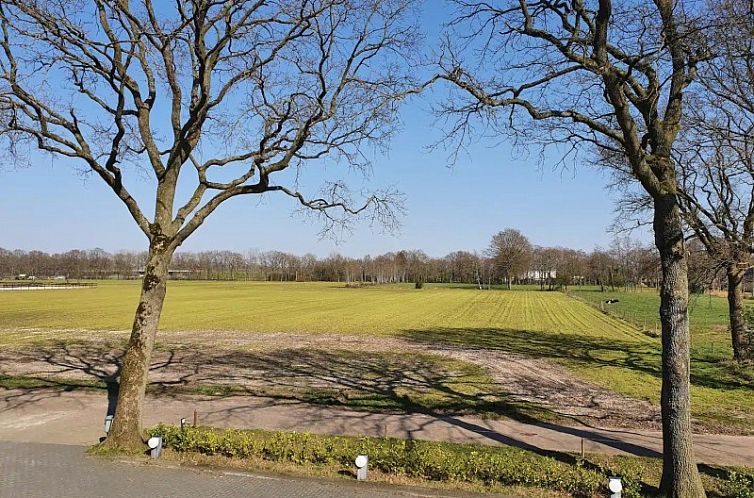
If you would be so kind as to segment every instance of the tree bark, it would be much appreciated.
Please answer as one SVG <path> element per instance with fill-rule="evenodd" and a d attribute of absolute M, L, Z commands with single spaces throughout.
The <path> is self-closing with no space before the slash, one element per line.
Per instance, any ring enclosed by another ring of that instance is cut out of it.
<path fill-rule="evenodd" d="M 679 208 L 674 195 L 668 194 L 655 198 L 654 223 L 655 244 L 660 253 L 662 272 L 660 315 L 662 327 L 662 377 L 661 406 L 663 430 L 663 472 L 660 487 L 661 495 L 670 498 L 700 498 L 706 496 L 695 461 L 692 438 L 690 401 L 690 338 L 688 318 L 688 284 L 687 261 Z"/>
<path fill-rule="evenodd" d="M 143 404 L 154 343 L 165 296 L 168 267 L 172 254 L 163 238 L 154 237 L 150 245 L 142 286 L 140 301 L 137 308 L 130 338 L 125 354 L 122 370 L 120 374 L 118 399 L 110 434 L 105 442 L 105 446 L 130 451 L 139 451 L 144 449 L 142 422 Z"/>
<path fill-rule="evenodd" d="M 744 317 L 743 308 L 744 300 L 743 289 L 744 272 L 734 264 L 727 268 L 727 273 L 728 287 L 727 294 L 729 309 L 732 346 L 735 360 L 740 362 L 750 359 L 754 357 L 747 333 L 747 325 Z"/>

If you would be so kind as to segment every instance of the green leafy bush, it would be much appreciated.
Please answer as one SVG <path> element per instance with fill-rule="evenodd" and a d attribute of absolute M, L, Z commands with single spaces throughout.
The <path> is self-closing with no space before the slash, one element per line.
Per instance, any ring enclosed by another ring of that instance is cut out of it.
<path fill-rule="evenodd" d="M 559 459 L 507 446 L 495 447 L 479 445 L 408 440 L 393 438 L 330 436 L 305 433 L 277 432 L 258 430 L 215 429 L 206 427 L 181 429 L 170 425 L 161 425 L 148 430 L 149 435 L 163 435 L 165 447 L 181 453 L 194 453 L 238 459 L 253 459 L 306 466 L 353 468 L 355 456 L 363 453 L 369 455 L 370 468 L 388 474 L 432 481 L 479 484 L 491 487 L 508 486 L 526 486 L 564 492 L 578 498 L 605 496 L 608 476 L 621 476 L 624 485 L 623 498 L 638 498 L 651 495 L 653 486 L 659 481 L 659 460 L 622 456 L 612 458 L 595 456 L 588 461 L 563 453 Z M 754 470 L 743 468 L 719 468 L 720 472 L 702 476 L 712 496 L 723 498 L 754 498 Z"/>
<path fill-rule="evenodd" d="M 724 486 L 724 490 L 725 496 L 732 498 L 754 498 L 754 475 L 747 475 L 736 472 L 730 472 L 728 479 Z"/>
<path fill-rule="evenodd" d="M 577 497 L 594 497 L 604 492 L 608 476 L 615 474 L 614 470 L 561 462 L 553 458 L 510 447 L 493 447 L 385 438 L 326 436 L 302 433 L 273 432 L 257 430 L 221 430 L 209 428 L 187 428 L 182 432 L 179 427 L 162 425 L 149 430 L 150 435 L 163 435 L 165 447 L 181 452 L 194 452 L 207 455 L 217 455 L 239 459 L 254 457 L 272 461 L 308 465 L 338 465 L 351 469 L 355 455 L 363 453 L 369 455 L 370 467 L 386 473 L 436 481 L 478 483 L 488 485 L 518 485 L 538 487 L 567 492 Z M 624 498 L 640 497 L 640 481 L 624 474 Z"/>

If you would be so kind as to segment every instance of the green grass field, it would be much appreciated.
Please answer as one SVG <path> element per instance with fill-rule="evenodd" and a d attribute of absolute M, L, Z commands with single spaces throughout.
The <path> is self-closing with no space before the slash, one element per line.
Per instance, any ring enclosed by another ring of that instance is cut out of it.
<path fill-rule="evenodd" d="M 223 330 L 262 332 L 285 332 L 396 335 L 410 330 L 429 330 L 455 327 L 472 329 L 494 327 L 554 333 L 587 334 L 597 336 L 642 337 L 633 327 L 625 326 L 559 293 L 484 291 L 473 289 L 434 287 L 416 290 L 410 285 L 351 288 L 335 283 L 189 282 L 170 282 L 161 322 L 161 331 L 200 331 Z M 139 294 L 139 283 L 134 281 L 101 282 L 97 288 L 47 291 L 7 291 L 0 295 L 0 321 L 3 329 L 24 328 L 104 330 L 124 330 L 130 328 Z"/>
<path fill-rule="evenodd" d="M 697 404 L 697 414 L 702 409 L 711 420 L 728 421 L 742 427 L 752 426 L 754 418 L 745 414 L 742 410 L 754 410 L 754 366 L 741 367 L 731 361 L 732 354 L 728 324 L 728 307 L 726 297 L 706 295 L 690 295 L 689 313 L 691 336 L 692 377 L 694 400 Z M 596 288 L 581 288 L 573 287 L 571 292 L 575 296 L 588 302 L 612 315 L 634 324 L 638 327 L 652 333 L 659 330 L 659 296 L 656 289 L 629 291 L 618 290 L 602 292 Z M 618 387 L 621 391 L 634 396 L 642 396 L 642 386 L 623 385 Z M 736 403 L 744 408 L 736 415 L 726 416 L 725 411 L 736 410 Z M 604 305 L 606 299 L 619 299 L 618 303 Z M 585 372 L 588 378 L 594 372 Z M 657 365 L 658 358 L 652 363 Z"/>
<path fill-rule="evenodd" d="M 637 325 L 647 330 L 659 330 L 659 297 L 657 289 L 644 289 L 633 291 L 625 291 L 621 290 L 601 292 L 598 288 L 587 287 L 583 288 L 571 287 L 571 293 L 575 296 L 590 302 L 611 314 L 620 317 Z M 721 355 L 726 356 L 730 355 L 728 329 L 728 304 L 726 298 L 707 294 L 691 294 L 689 305 L 690 326 L 692 333 L 692 347 L 718 350 Z M 607 305 L 603 304 L 606 299 L 619 299 L 618 303 Z"/>
<path fill-rule="evenodd" d="M 581 377 L 628 395 L 657 403 L 660 387 L 660 342 L 629 323 L 608 316 L 592 306 L 559 292 L 479 290 L 430 285 L 419 291 L 410 286 L 382 286 L 352 289 L 331 283 L 170 282 L 161 327 L 164 335 L 186 331 L 198 332 L 227 331 L 393 336 L 421 344 L 428 343 L 507 351 L 561 363 Z M 101 282 L 97 288 L 47 291 L 6 291 L 0 294 L 0 345 L 7 347 L 28 344 L 41 334 L 30 334 L 31 330 L 50 332 L 41 336 L 50 339 L 69 337 L 83 339 L 103 330 L 129 330 L 139 291 L 139 282 L 125 282 Z M 741 369 L 724 360 L 729 354 L 718 299 L 713 297 L 708 308 L 699 300 L 692 309 L 694 344 L 692 375 L 695 416 L 713 426 L 733 426 L 750 430 L 754 425 L 754 369 Z M 632 310 L 657 310 L 657 295 L 652 293 L 616 294 L 622 305 Z M 598 302 L 608 294 L 579 292 L 580 298 Z M 714 352 L 709 344 L 717 344 Z"/>

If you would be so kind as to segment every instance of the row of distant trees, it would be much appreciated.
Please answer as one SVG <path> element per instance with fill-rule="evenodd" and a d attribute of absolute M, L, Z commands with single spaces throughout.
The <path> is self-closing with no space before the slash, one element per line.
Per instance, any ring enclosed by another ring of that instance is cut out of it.
<path fill-rule="evenodd" d="M 542 289 L 565 288 L 571 285 L 588 284 L 611 288 L 659 287 L 661 280 L 660 259 L 654 247 L 623 236 L 615 237 L 608 249 L 596 248 L 589 253 L 582 251 L 559 247 L 543 247 L 533 246 L 525 235 L 516 229 L 508 228 L 494 235 L 486 252 L 490 278 L 506 284 L 510 288 L 513 283 L 539 283 Z M 723 289 L 724 265 L 715 259 L 700 241 L 693 239 L 687 244 L 689 267 L 689 279 L 691 291 L 699 293 L 709 289 Z"/>
<path fill-rule="evenodd" d="M 614 287 L 657 286 L 660 278 L 659 260 L 653 248 L 628 238 L 616 238 L 608 249 L 597 248 L 589 252 L 560 247 L 533 247 L 524 235 L 510 228 L 496 235 L 489 249 L 482 251 L 455 251 L 441 257 L 431 257 L 421 250 L 405 250 L 358 258 L 334 254 L 321 258 L 312 254 L 298 255 L 280 251 L 249 251 L 245 253 L 226 251 L 179 252 L 175 256 L 170 268 L 173 278 L 216 280 L 322 281 L 379 283 L 423 282 L 468 283 L 483 287 L 501 283 L 537 283 L 544 289 L 560 288 L 576 284 L 587 284 Z M 40 251 L 7 250 L 0 248 L 0 275 L 10 278 L 23 274 L 39 278 L 61 276 L 68 278 L 128 279 L 138 278 L 143 270 L 147 256 L 146 252 L 121 251 L 112 253 L 100 249 L 76 250 L 53 254 Z M 506 248 L 499 245 L 503 236 L 512 235 L 519 246 Z M 705 276 L 702 265 L 698 265 L 699 280 Z M 516 251 L 514 259 L 510 251 Z"/>

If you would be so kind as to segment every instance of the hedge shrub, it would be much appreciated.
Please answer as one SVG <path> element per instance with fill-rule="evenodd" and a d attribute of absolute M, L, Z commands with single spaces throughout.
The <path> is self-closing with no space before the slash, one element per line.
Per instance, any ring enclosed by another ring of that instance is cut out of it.
<path fill-rule="evenodd" d="M 434 481 L 478 483 L 490 486 L 501 485 L 523 485 L 568 492 L 577 497 L 601 496 L 606 490 L 607 476 L 614 474 L 610 469 L 561 462 L 553 458 L 510 447 L 497 447 L 408 440 L 389 438 L 327 436 L 304 433 L 274 432 L 258 430 L 222 430 L 210 428 L 186 428 L 183 432 L 179 427 L 163 425 L 150 429 L 149 435 L 163 435 L 165 447 L 180 452 L 192 452 L 240 459 L 254 457 L 270 461 L 314 465 L 336 465 L 352 469 L 355 456 L 362 453 L 369 455 L 370 468 L 387 473 Z M 623 476 L 625 498 L 640 497 L 640 472 Z"/>

